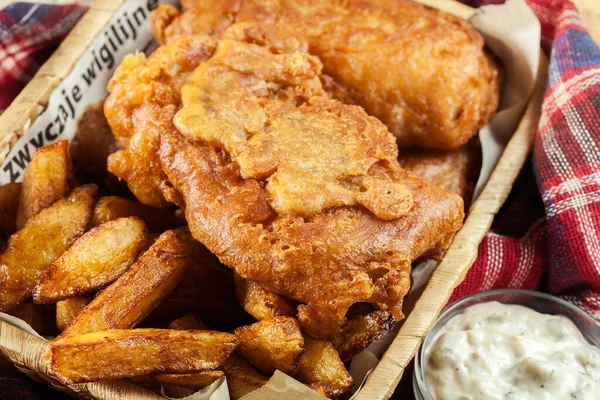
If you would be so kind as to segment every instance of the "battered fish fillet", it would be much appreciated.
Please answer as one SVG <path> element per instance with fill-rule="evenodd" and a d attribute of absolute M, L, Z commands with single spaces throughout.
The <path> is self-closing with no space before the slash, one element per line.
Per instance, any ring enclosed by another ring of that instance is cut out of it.
<path fill-rule="evenodd" d="M 182 88 L 182 107 L 173 120 L 178 130 L 167 129 L 160 133 L 160 161 L 170 183 L 182 195 L 187 220 L 193 236 L 244 278 L 256 281 L 267 290 L 299 301 L 299 319 L 305 331 L 318 337 L 330 337 L 338 331 L 350 306 L 357 302 L 374 303 L 390 310 L 398 320 L 402 317 L 402 301 L 410 286 L 410 263 L 427 250 L 446 247 L 462 224 L 463 204 L 460 197 L 430 185 L 399 167 L 394 136 L 378 120 L 367 115 L 362 108 L 343 104 L 329 98 L 320 83 L 321 64 L 317 58 L 306 53 L 291 51 L 286 40 L 273 42 L 254 27 L 243 25 L 227 31 L 210 59 L 196 68 Z"/>
<path fill-rule="evenodd" d="M 480 150 L 477 143 L 468 143 L 468 144 L 452 150 L 411 149 L 401 149 L 398 159 L 401 167 L 414 173 L 426 181 L 447 191 L 458 194 L 467 204 L 472 191 L 474 182 L 472 182 L 477 175 L 477 167 L 479 163 L 480 155 Z"/>
<path fill-rule="evenodd" d="M 181 13 L 172 6 L 161 6 L 151 14 L 151 20 L 157 41 L 165 43 L 181 35 L 201 32 L 219 36 L 224 32 L 224 27 L 235 22 L 255 22 L 287 28 L 308 40 L 310 53 L 319 56 L 324 66 L 322 80 L 330 94 L 347 104 L 357 104 L 382 121 L 396 137 L 399 147 L 413 146 L 426 148 L 449 149 L 463 145 L 485 124 L 497 108 L 500 82 L 498 68 L 494 61 L 484 49 L 484 40 L 469 22 L 440 11 L 406 0 L 389 1 L 385 0 L 229 0 L 218 2 L 203 0 L 186 0 Z"/>
<path fill-rule="evenodd" d="M 160 132 L 175 129 L 172 120 L 181 103 L 179 90 L 188 74 L 202 62 L 209 58 L 214 50 L 214 40 L 204 35 L 179 38 L 158 49 L 148 58 L 142 53 L 127 56 L 117 70 L 108 85 L 109 94 L 104 106 L 105 115 L 114 135 L 124 148 L 108 156 L 108 170 L 121 179 L 127 182 L 129 188 L 139 201 L 147 205 L 157 207 L 165 207 L 169 205 L 161 190 L 166 178 L 161 169 L 157 154 Z"/>

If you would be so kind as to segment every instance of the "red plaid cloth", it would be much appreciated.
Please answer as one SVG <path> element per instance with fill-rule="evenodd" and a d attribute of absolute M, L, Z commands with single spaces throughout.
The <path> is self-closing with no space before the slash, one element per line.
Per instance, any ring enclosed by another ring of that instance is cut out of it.
<path fill-rule="evenodd" d="M 499 235 L 500 225 L 506 226 L 504 219 L 511 218 L 510 213 L 498 216 L 492 229 L 479 247 L 479 256 L 464 281 L 455 291 L 451 301 L 472 293 L 495 288 L 524 288 L 541 290 L 561 297 L 576 304 L 600 321 L 600 91 L 600 49 L 585 30 L 572 3 L 567 0 L 527 0 L 541 22 L 544 47 L 550 50 L 550 63 L 549 80 L 533 152 L 532 167 L 545 211 L 545 218 L 538 222 L 521 238 Z M 535 203 L 528 199 L 529 206 L 507 202 L 507 208 L 521 209 L 520 218 L 536 214 Z M 512 196 L 517 198 L 527 191 L 526 186 L 515 185 Z M 513 215 L 513 223 L 520 223 Z"/>

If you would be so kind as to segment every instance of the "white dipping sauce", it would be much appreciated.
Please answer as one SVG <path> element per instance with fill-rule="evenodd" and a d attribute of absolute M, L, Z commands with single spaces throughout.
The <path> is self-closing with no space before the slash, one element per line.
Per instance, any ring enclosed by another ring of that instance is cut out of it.
<path fill-rule="evenodd" d="M 425 355 L 424 371 L 428 387 L 435 400 L 539 399 L 550 400 L 572 399 L 585 400 L 600 399 L 600 349 L 588 343 L 574 324 L 567 317 L 547 315 L 519 305 L 508 305 L 497 302 L 489 302 L 472 306 L 450 320 L 443 326 Z"/>

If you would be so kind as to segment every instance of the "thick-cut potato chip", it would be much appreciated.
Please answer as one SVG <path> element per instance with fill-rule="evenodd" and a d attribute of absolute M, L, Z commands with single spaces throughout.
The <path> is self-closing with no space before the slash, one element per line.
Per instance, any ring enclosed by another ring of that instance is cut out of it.
<path fill-rule="evenodd" d="M 270 319 L 266 319 L 251 325 L 238 328 L 233 332 L 239 337 L 239 345 L 238 352 L 252 363 L 254 367 L 264 374 L 271 375 L 277 369 L 292 376 L 297 370 L 299 357 L 304 352 L 304 339 L 298 322 L 295 318 L 281 316 Z"/>
<path fill-rule="evenodd" d="M 134 216 L 143 219 L 150 233 L 159 233 L 185 224 L 176 215 L 174 209 L 160 209 L 144 205 L 136 201 L 116 196 L 107 196 L 99 199 L 94 210 L 91 224 L 93 228 L 110 221 L 120 218 Z"/>
<path fill-rule="evenodd" d="M 39 335 L 55 335 L 57 330 L 54 321 L 54 313 L 53 306 L 41 305 L 37 305 L 29 301 L 20 304 L 11 310 L 10 314 L 24 321 L 36 331 Z"/>
<path fill-rule="evenodd" d="M 8 183 L 0 187 L 0 237 L 5 239 L 16 232 L 16 216 L 18 208 L 20 195 L 22 184 L 20 183 Z"/>
<path fill-rule="evenodd" d="M 226 375 L 229 393 L 232 400 L 237 400 L 249 393 L 258 389 L 264 385 L 268 381 L 268 377 L 264 376 L 255 369 L 252 366 L 248 361 L 234 354 L 233 354 L 223 363 L 222 368 Z"/>
<path fill-rule="evenodd" d="M 61 197 L 65 196 L 73 185 L 73 171 L 68 140 L 60 140 L 54 143 L 44 146 L 36 150 L 24 174 L 22 187 L 17 215 L 17 228 L 21 229 L 29 219 Z"/>
<path fill-rule="evenodd" d="M 360 315 L 348 321 L 342 328 L 340 332 L 332 339 L 332 343 L 338 352 L 342 361 L 347 362 L 355 355 L 367 347 L 372 343 L 384 336 L 392 330 L 396 321 L 389 311 L 373 311 L 371 313 Z"/>
<path fill-rule="evenodd" d="M 23 300 L 30 296 L 38 280 L 43 273 L 59 256 L 65 252 L 76 239 L 83 234 L 90 219 L 98 188 L 94 185 L 86 185 L 75 189 L 64 199 L 59 200 L 30 219 L 26 225 L 9 239 L 4 252 L 0 256 L 0 311 L 8 311 Z"/>
<path fill-rule="evenodd" d="M 35 303 L 52 303 L 67 298 L 81 295 L 101 289 L 113 282 L 131 266 L 145 247 L 148 236 L 147 230 L 143 221 L 135 217 L 129 217 L 110 221 L 91 230 L 80 238 L 61 256 L 47 269 L 38 282 L 33 293 Z"/>
<path fill-rule="evenodd" d="M 235 349 L 237 340 L 235 335 L 220 332 L 202 331 L 183 331 L 160 329 L 113 329 L 64 338 L 58 338 L 48 343 L 44 356 L 48 364 L 50 373 L 64 384 L 70 384 L 136 376 L 160 372 L 169 373 L 189 373 L 218 368 Z"/>
<path fill-rule="evenodd" d="M 214 370 L 212 371 L 203 371 L 180 374 L 169 373 L 171 374 L 155 374 L 151 376 L 160 384 L 176 386 L 196 390 L 200 389 L 211 384 L 225 375 L 223 371 Z"/>
<path fill-rule="evenodd" d="M 257 283 L 253 281 L 248 281 L 237 274 L 234 274 L 235 291 L 238 300 L 243 309 L 258 320 L 261 320 L 278 316 L 286 316 L 295 317 L 297 313 L 296 306 L 293 301 L 284 297 L 268 291 L 263 288 Z"/>
<path fill-rule="evenodd" d="M 194 313 L 189 313 L 179 318 L 174 320 L 168 325 L 168 329 L 181 330 L 207 330 L 208 326 L 204 323 L 198 315 Z"/>
<path fill-rule="evenodd" d="M 338 396 L 350 389 L 353 384 L 352 378 L 345 367 L 336 350 L 330 341 L 325 340 L 315 339 L 309 336 L 305 336 L 305 352 L 300 358 L 299 367 L 295 378 L 304 383 L 314 390 L 330 398 Z"/>
<path fill-rule="evenodd" d="M 59 301 L 56 304 L 56 326 L 61 332 L 66 329 L 79 314 L 85 306 L 91 302 L 91 297 L 83 296 L 78 296 Z"/>
<path fill-rule="evenodd" d="M 167 231 L 118 279 L 104 290 L 86 307 L 82 311 L 72 324 L 62 333 L 60 337 L 69 337 L 96 331 L 117 328 L 125 329 L 133 327 L 143 320 L 180 281 L 191 261 L 191 253 L 187 244 L 179 239 L 172 231 Z"/>

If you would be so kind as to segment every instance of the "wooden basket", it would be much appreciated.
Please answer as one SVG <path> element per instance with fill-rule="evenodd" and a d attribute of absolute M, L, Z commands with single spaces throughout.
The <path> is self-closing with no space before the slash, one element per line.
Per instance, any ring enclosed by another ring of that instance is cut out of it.
<path fill-rule="evenodd" d="M 532 147 L 541 111 L 541 105 L 547 78 L 547 57 L 541 53 L 537 77 L 531 98 L 517 128 L 482 193 L 472 205 L 463 227 L 458 233 L 442 261 L 431 277 L 424 291 L 405 321 L 396 337 L 356 397 L 360 400 L 376 400 L 387 399 L 391 396 L 405 369 L 416 353 L 424 337 L 449 299 L 454 288 L 461 282 L 477 256 L 478 245 L 490 227 L 494 217 L 507 197 L 514 182 Z M 114 13 L 127 0 L 97 0 L 53 55 L 43 66 L 10 106 L 0 117 L 0 163 L 19 137 L 23 135 L 47 105 L 50 94 L 71 71 L 79 58 L 108 22 Z M 0 320 L 0 353 L 19 369 L 35 379 L 40 380 L 58 389 L 83 398 L 115 400 L 120 399 L 150 400 L 164 397 L 124 380 L 64 386 L 47 374 L 47 368 L 41 357 L 46 340 Z M 466 19 L 472 16 L 474 9 L 450 0 L 416 0 L 422 3 L 451 13 Z"/>

